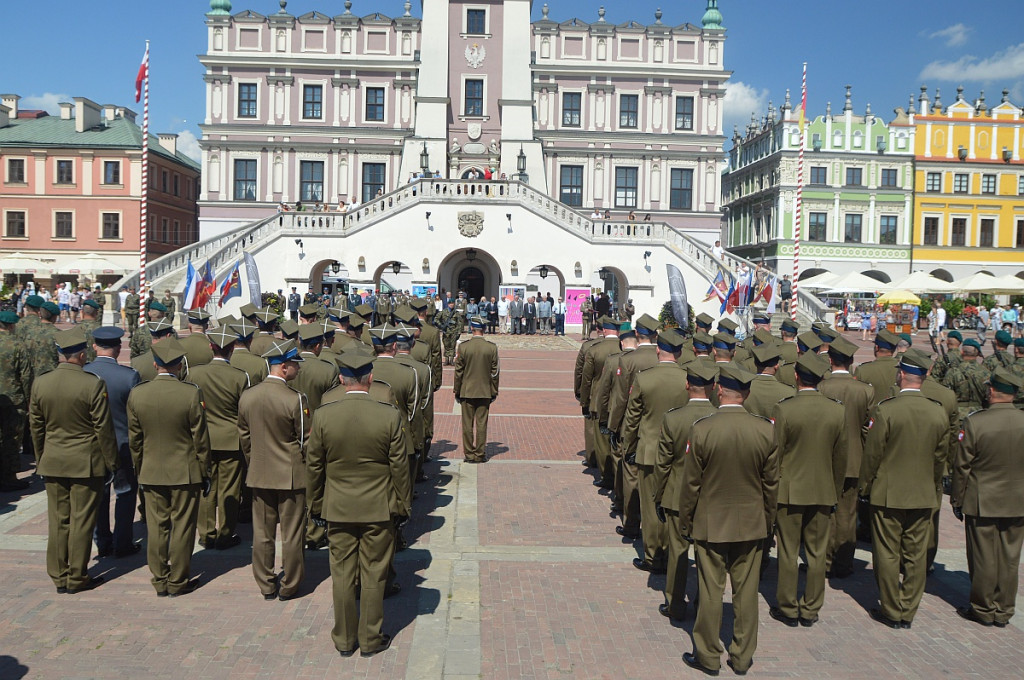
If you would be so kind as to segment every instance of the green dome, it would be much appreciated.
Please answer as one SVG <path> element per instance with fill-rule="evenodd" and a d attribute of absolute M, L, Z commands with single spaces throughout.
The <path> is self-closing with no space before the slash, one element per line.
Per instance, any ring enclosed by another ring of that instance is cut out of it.
<path fill-rule="evenodd" d="M 721 30 L 725 28 L 722 25 L 723 17 L 717 7 L 717 0 L 708 0 L 707 8 L 702 20 L 702 24 L 705 29 L 716 29 Z"/>
<path fill-rule="evenodd" d="M 231 8 L 231 4 L 230 0 L 210 0 L 210 10 L 207 14 L 214 15 L 230 15 Z"/>

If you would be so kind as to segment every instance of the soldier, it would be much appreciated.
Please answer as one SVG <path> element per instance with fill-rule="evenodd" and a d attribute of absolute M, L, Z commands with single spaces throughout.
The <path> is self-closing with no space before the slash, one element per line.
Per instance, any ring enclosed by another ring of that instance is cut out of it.
<path fill-rule="evenodd" d="M 54 302 L 43 302 L 38 311 L 38 322 L 31 331 L 29 346 L 30 357 L 33 362 L 33 380 L 57 367 L 58 361 L 58 348 L 54 345 L 56 333 L 59 332 L 55 324 L 60 315 L 60 308 Z"/>
<path fill-rule="evenodd" d="M 199 579 L 190 579 L 190 565 L 195 541 L 200 491 L 208 493 L 210 486 L 210 439 L 205 416 L 203 393 L 196 385 L 178 380 L 185 352 L 176 339 L 154 343 L 151 352 L 158 371 L 154 380 L 141 383 L 131 391 L 127 406 L 130 450 L 145 504 L 148 537 L 147 558 L 153 577 L 151 581 L 158 597 L 175 597 L 193 592 L 199 585 Z"/>
<path fill-rule="evenodd" d="M 210 314 L 202 308 L 186 312 L 190 334 L 180 341 L 186 352 L 186 371 L 190 372 L 192 368 L 210 363 L 214 357 L 210 340 L 207 336 Z"/>
<path fill-rule="evenodd" d="M 980 346 L 976 340 L 968 339 L 963 344 L 961 350 L 962 360 L 945 375 L 945 386 L 949 387 L 955 393 L 961 420 L 971 413 L 984 408 L 988 390 L 986 385 L 990 372 L 980 362 Z"/>
<path fill-rule="evenodd" d="M 795 395 L 795 388 L 776 379 L 781 353 L 780 346 L 766 342 L 753 349 L 752 356 L 757 374 L 751 383 L 749 394 L 743 404 L 744 408 L 752 414 L 767 418 L 772 417 L 775 407 L 780 401 Z"/>
<path fill-rule="evenodd" d="M 150 348 L 143 353 L 132 358 L 131 365 L 145 381 L 153 380 L 158 372 L 155 365 L 152 347 L 161 342 L 173 339 L 173 329 L 169 321 L 165 319 L 147 322 L 148 333 L 151 337 Z M 136 337 L 141 337 L 142 333 L 136 333 Z"/>
<path fill-rule="evenodd" d="M 122 309 L 129 333 L 130 338 L 133 338 L 139 326 L 140 304 L 140 299 L 134 287 L 129 287 L 128 295 L 125 299 Z"/>
<path fill-rule="evenodd" d="M 655 467 L 657 460 L 663 415 L 670 409 L 683 406 L 687 403 L 686 371 L 676 363 L 683 343 L 683 336 L 675 330 L 666 330 L 658 335 L 658 365 L 636 373 L 631 387 L 622 429 L 624 464 L 637 465 L 641 531 L 644 547 L 644 556 L 633 559 L 633 566 L 640 570 L 656 573 L 666 573 L 667 563 L 665 525 L 657 519 L 655 508 Z"/>
<path fill-rule="evenodd" d="M 210 490 L 200 501 L 198 517 L 199 542 L 203 547 L 224 550 L 240 544 L 241 540 L 236 532 L 245 462 L 240 447 L 237 425 L 239 400 L 249 385 L 248 375 L 242 369 L 231 366 L 230 361 L 238 336 L 229 326 L 221 326 L 205 335 L 209 340 L 213 359 L 207 364 L 190 367 L 188 380 L 200 387 L 204 396 L 207 424 L 211 443 Z"/>
<path fill-rule="evenodd" d="M 251 386 L 258 384 L 268 376 L 269 370 L 266 360 L 251 352 L 252 338 L 257 327 L 244 318 L 236 324 L 229 326 L 229 329 L 235 332 L 241 346 L 235 345 L 230 358 L 231 365 L 244 371 L 247 375 Z"/>
<path fill-rule="evenodd" d="M 103 582 L 103 577 L 89 577 L 87 569 L 90 558 L 92 533 L 100 510 L 101 491 L 105 481 L 117 469 L 117 444 L 103 381 L 83 371 L 85 360 L 85 333 L 79 328 L 56 333 L 54 341 L 64 359 L 54 370 L 37 378 L 32 388 L 28 417 L 36 458 L 36 471 L 45 481 L 48 511 L 47 571 L 58 593 L 75 593 L 91 590 Z"/>
<path fill-rule="evenodd" d="M 598 404 L 597 410 L 600 435 L 609 438 L 608 456 L 604 464 L 606 469 L 601 470 L 601 477 L 605 479 L 613 479 L 612 501 L 613 509 L 617 508 L 621 511 L 618 501 L 621 497 L 621 476 L 618 465 L 621 453 L 618 443 L 619 428 L 611 429 L 610 420 L 611 393 L 616 387 L 616 375 L 621 372 L 620 360 L 630 355 L 638 347 L 637 334 L 627 324 L 623 324 L 619 333 L 620 351 L 611 353 L 605 360 L 602 367 L 600 380 L 594 385 L 592 399 L 596 399 Z M 625 398 L 619 408 L 624 415 L 625 405 Z M 636 495 L 636 487 L 634 483 L 632 494 Z"/>
<path fill-rule="evenodd" d="M 130 351 L 130 357 L 134 358 L 144 354 L 150 349 L 151 339 L 150 334 L 146 333 L 134 333 L 131 338 L 129 343 Z M 167 318 L 165 306 L 155 300 L 147 304 L 146 313 L 147 324 Z M 169 326 L 172 330 L 174 337 L 177 338 L 177 333 L 173 329 L 173 319 L 167 319 Z"/>
<path fill-rule="evenodd" d="M 582 334 L 585 339 L 590 339 L 592 333 L 593 307 L 590 296 L 586 294 L 581 302 L 580 309 L 582 321 Z"/>
<path fill-rule="evenodd" d="M 818 349 L 818 354 L 821 355 L 824 361 L 828 361 L 827 356 L 828 349 L 833 341 L 840 337 L 840 333 L 824 322 L 816 321 L 812 323 L 811 331 L 818 337 L 822 344 Z"/>
<path fill-rule="evenodd" d="M 160 301 L 166 310 L 165 314 L 167 318 L 171 320 L 172 324 L 174 324 L 176 317 L 176 301 L 169 289 L 165 289 L 165 295 Z"/>
<path fill-rule="evenodd" d="M 773 416 L 780 471 L 777 518 L 778 576 L 776 596 L 778 605 L 769 609 L 770 617 L 789 626 L 813 626 L 824 602 L 825 588 L 826 554 L 828 546 L 830 517 L 840 496 L 846 471 L 847 443 L 846 417 L 842 405 L 822 395 L 816 388 L 828 371 L 825 362 L 816 354 L 806 353 L 795 364 L 796 396 L 785 399 L 776 405 Z M 807 571 L 803 598 L 798 598 L 798 558 L 802 547 L 806 557 Z"/>
<path fill-rule="evenodd" d="M 633 299 L 629 298 L 623 306 L 620 315 L 621 320 L 626 323 L 630 323 L 636 311 L 633 303 Z"/>
<path fill-rule="evenodd" d="M 962 334 L 957 330 L 953 330 L 946 334 L 947 348 L 945 354 L 935 361 L 930 376 L 943 385 L 945 382 L 945 376 L 961 362 L 961 346 L 963 342 Z"/>
<path fill-rule="evenodd" d="M 706 331 L 698 331 L 693 335 L 692 342 L 694 356 L 694 360 L 700 360 L 710 364 L 714 364 L 715 360 L 711 353 L 713 349 L 713 339 Z"/>
<path fill-rule="evenodd" d="M 1015 362 L 1010 371 L 1024 380 L 1024 337 L 1014 339 L 1014 346 Z M 1017 394 L 1014 401 L 1015 406 L 1020 410 L 1024 410 L 1024 391 L 1018 390 Z"/>
<path fill-rule="evenodd" d="M 101 313 L 101 308 L 99 304 L 91 299 L 86 299 L 82 305 L 82 320 L 81 325 L 86 335 L 87 341 L 87 351 L 86 349 L 87 362 L 95 362 L 96 354 L 93 344 L 93 332 L 102 325 L 99 320 Z"/>
<path fill-rule="evenodd" d="M 869 611 L 873 619 L 891 628 L 910 628 L 924 591 L 926 576 L 926 558 L 932 511 L 938 503 L 937 491 L 944 470 L 948 440 L 948 421 L 940 405 L 921 394 L 921 386 L 932 361 L 917 354 L 901 357 L 897 381 L 901 391 L 898 396 L 881 401 L 873 411 L 866 436 L 859 482 L 860 495 L 870 503 L 874 570 L 880 596 L 880 607 Z"/>
<path fill-rule="evenodd" d="M 776 375 L 776 380 L 795 388 L 795 378 L 793 374 L 793 366 L 800 355 L 796 343 L 796 338 L 799 332 L 799 327 L 797 323 L 789 319 L 785 319 L 780 326 L 780 336 L 782 340 L 780 347 L 780 365 Z"/>
<path fill-rule="evenodd" d="M 417 377 L 415 371 L 408 366 L 394 360 L 397 351 L 396 347 L 397 335 L 396 328 L 388 323 L 370 330 L 370 336 L 374 344 L 375 360 L 373 369 L 375 376 L 388 384 L 391 388 L 402 416 L 406 434 L 405 440 L 408 447 L 406 454 L 411 457 L 414 453 L 413 426 L 419 402 Z M 411 498 L 407 500 L 411 508 Z M 355 351 L 349 348 L 346 353 Z"/>
<path fill-rule="evenodd" d="M 286 318 L 281 320 L 278 327 L 279 337 L 280 339 L 298 341 L 298 336 L 299 324 L 296 322 Z"/>
<path fill-rule="evenodd" d="M 395 526 L 410 515 L 411 486 L 406 455 L 407 449 L 405 419 L 397 408 L 377 402 L 369 396 L 373 365 L 373 358 L 346 352 L 339 361 L 346 394 L 335 402 L 324 404 L 314 413 L 309 445 L 310 509 L 315 522 L 327 525 L 333 586 L 335 622 L 331 638 L 342 657 L 350 657 L 358 647 L 362 656 L 371 656 L 389 648 L 391 636 L 383 633 L 383 600 L 395 543 Z"/>
<path fill-rule="evenodd" d="M 16 329 L 20 319 L 15 311 L 1 311 L 0 316 L 0 367 L 0 421 L 0 492 L 25 490 L 30 486 L 29 481 L 16 477 L 22 468 L 21 447 L 24 436 L 24 427 L 32 380 L 32 368 L 25 344 Z"/>
<path fill-rule="evenodd" d="M 383 294 L 377 297 L 375 309 L 373 311 L 372 324 L 376 326 L 389 322 L 393 308 L 390 297 L 387 295 Z"/>
<path fill-rule="evenodd" d="M 304 360 L 294 342 L 276 340 L 263 355 L 270 367 L 268 378 L 244 392 L 238 404 L 238 431 L 240 444 L 248 466 L 246 483 L 252 490 L 253 542 L 253 575 L 265 600 L 290 600 L 297 596 L 304 574 L 303 544 L 305 533 L 307 475 L 306 471 L 305 450 L 310 424 L 310 413 L 305 395 L 286 384 L 300 373 L 300 365 Z M 281 531 L 283 574 L 275 575 L 276 548 L 275 543 L 278 523 Z"/>
<path fill-rule="evenodd" d="M 590 468 L 596 467 L 596 445 L 594 432 L 597 426 L 596 422 L 592 424 L 589 415 L 589 408 L 583 407 L 584 425 L 584 455 L 583 466 Z M 601 342 L 603 338 L 584 338 L 577 355 L 574 370 L 574 395 L 577 401 L 581 403 L 581 396 L 582 376 L 587 352 L 595 345 Z"/>
<path fill-rule="evenodd" d="M 410 301 L 410 305 L 417 313 L 420 331 L 419 340 L 425 343 L 429 350 L 429 360 L 419 359 L 428 364 L 431 370 L 433 389 L 435 393 L 441 388 L 443 375 L 442 360 L 443 352 L 440 334 L 437 329 L 429 320 L 434 308 L 429 301 L 417 297 Z M 430 460 L 429 454 L 434 434 L 434 402 L 432 398 L 425 413 L 425 437 L 424 460 Z"/>
<path fill-rule="evenodd" d="M 356 315 L 362 318 L 367 325 L 366 328 L 370 328 L 372 317 L 374 313 L 374 307 L 368 304 L 361 304 L 356 307 Z M 365 332 L 358 337 L 364 344 L 368 348 L 372 349 L 374 345 L 370 334 Z M 350 326 L 352 326 L 356 320 L 355 317 L 349 317 Z"/>
<path fill-rule="evenodd" d="M 609 317 L 602 316 L 598 320 L 604 339 L 590 347 L 585 355 L 579 393 L 582 410 L 585 417 L 593 421 L 591 425 L 595 454 L 595 463 L 603 477 L 594 482 L 596 486 L 607 489 L 614 488 L 614 479 L 604 477 L 610 452 L 610 441 L 600 433 L 601 424 L 599 418 L 599 399 L 595 389 L 599 384 L 605 360 L 609 355 L 620 350 L 620 344 L 618 338 L 619 324 Z"/>
<path fill-rule="evenodd" d="M 693 424 L 716 410 L 710 401 L 710 391 L 716 388 L 717 370 L 706 362 L 696 362 L 686 370 L 688 400 L 687 405 L 669 410 L 663 418 L 655 472 L 654 497 L 655 509 L 659 520 L 666 522 L 668 554 L 665 592 L 666 602 L 659 606 L 659 612 L 674 621 L 681 621 L 686 615 L 686 585 L 687 581 L 689 542 L 685 540 L 680 515 L 683 499 L 682 479 L 688 441 Z"/>
<path fill-rule="evenodd" d="M 749 359 L 750 355 L 748 350 L 736 339 L 736 334 L 739 327 L 732 319 L 727 318 L 719 319 L 718 326 L 719 332 L 730 336 L 733 338 L 732 356 L 730 360 L 741 364 Z"/>
<path fill-rule="evenodd" d="M 93 349 L 96 359 L 84 366 L 84 370 L 102 379 L 104 383 L 115 433 L 117 469 L 111 484 L 104 484 L 101 494 L 97 525 L 94 534 L 98 557 L 113 555 L 118 558 L 137 554 L 141 548 L 133 540 L 133 528 L 138 485 L 128 444 L 127 401 L 131 391 L 142 380 L 136 370 L 116 362 L 122 347 L 123 330 L 115 326 L 96 327 L 92 335 Z M 114 529 L 111 533 L 109 508 L 111 486 L 116 494 L 114 513 Z"/>
<path fill-rule="evenodd" d="M 850 371 L 858 347 L 841 336 L 830 343 L 828 354 L 832 369 L 830 375 L 818 385 L 818 389 L 824 395 L 843 404 L 846 430 L 847 455 L 843 486 L 830 523 L 830 539 L 826 562 L 826 577 L 845 578 L 853 574 L 857 526 L 857 486 L 863 450 L 862 433 L 868 424 L 870 407 L 874 392 L 871 386 L 853 378 Z"/>
<path fill-rule="evenodd" d="M 276 312 L 269 307 L 259 308 L 255 314 L 256 321 L 259 331 L 253 338 L 250 350 L 253 354 L 261 356 L 267 352 L 275 343 L 276 338 L 273 336 L 278 327 L 278 316 Z"/>
<path fill-rule="evenodd" d="M 429 366 L 417 360 L 411 355 L 411 351 L 416 342 L 417 328 L 400 322 L 396 327 L 396 352 L 395 359 L 413 369 L 416 373 L 418 402 L 415 417 L 412 424 L 414 456 L 410 461 L 411 467 L 411 478 L 416 482 L 426 481 L 422 471 L 422 466 L 424 454 L 426 409 L 432 402 L 434 392 L 431 373 Z M 413 311 L 406 307 L 409 312 Z"/>
<path fill-rule="evenodd" d="M 694 321 L 695 327 L 695 332 L 703 332 L 709 335 L 711 334 L 712 327 L 715 323 L 715 319 L 706 313 L 701 313 L 695 317 Z"/>
<path fill-rule="evenodd" d="M 482 337 L 487 321 L 476 315 L 470 321 L 472 337 L 461 345 L 455 362 L 454 391 L 455 401 L 461 405 L 464 458 L 468 463 L 483 463 L 487 461 L 485 453 L 489 407 L 498 398 L 500 372 L 497 346 Z"/>
<path fill-rule="evenodd" d="M 745 674 L 750 667 L 757 642 L 758 620 L 758 571 L 765 538 L 771 535 L 775 519 L 779 470 L 773 428 L 770 421 L 748 413 L 741 407 L 754 376 L 731 363 L 720 366 L 718 391 L 721 406 L 717 412 L 698 421 L 692 426 L 683 470 L 681 520 L 683 535 L 694 542 L 699 581 L 699 602 L 693 632 L 694 652 L 682 655 L 687 666 L 715 675 L 720 669 L 722 601 L 727 573 L 732 583 L 734 620 L 733 640 L 730 645 L 728 665 L 738 674 Z"/>
<path fill-rule="evenodd" d="M 1009 346 L 1013 344 L 1013 338 L 1009 331 L 1001 330 L 994 335 L 994 350 L 993 354 L 985 358 L 983 364 L 984 368 L 990 373 L 1000 367 L 1009 369 L 1013 364 L 1015 360 L 1008 350 Z"/>
<path fill-rule="evenodd" d="M 954 468 L 954 479 L 950 500 L 956 517 L 965 523 L 968 565 L 971 579 L 970 601 L 968 606 L 956 609 L 959 615 L 984 626 L 1005 627 L 1015 612 L 1021 548 L 1024 537 L 1024 498 L 1020 493 L 1024 480 L 1024 467 L 1019 456 L 1024 449 L 1024 413 L 1012 407 L 1014 396 L 1021 391 L 1024 380 L 1005 368 L 997 367 L 988 381 L 988 408 L 970 415 L 964 421 Z"/>
<path fill-rule="evenodd" d="M 453 299 L 449 299 L 447 306 L 435 321 L 435 325 L 438 329 L 443 337 L 445 365 L 453 365 L 457 343 L 462 331 L 462 321 Z"/>
<path fill-rule="evenodd" d="M 874 342 L 874 360 L 860 365 L 854 373 L 855 378 L 872 386 L 874 393 L 871 406 L 872 410 L 882 400 L 888 398 L 893 387 L 896 383 L 898 371 L 896 359 L 892 356 L 900 339 L 888 330 L 881 329 L 876 335 Z"/>

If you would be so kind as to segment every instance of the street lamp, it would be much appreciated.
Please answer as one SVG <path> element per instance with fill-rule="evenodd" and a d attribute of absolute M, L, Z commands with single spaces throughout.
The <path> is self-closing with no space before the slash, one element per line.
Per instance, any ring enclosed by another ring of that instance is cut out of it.
<path fill-rule="evenodd" d="M 467 260 L 471 262 L 475 260 L 477 255 L 476 249 L 470 248 L 465 250 L 465 256 Z"/>
<path fill-rule="evenodd" d="M 402 266 L 400 262 L 396 261 L 392 263 L 391 268 L 393 274 L 397 275 L 400 273 L 401 269 Z"/>
<path fill-rule="evenodd" d="M 420 166 L 424 177 L 429 177 L 430 163 L 429 154 L 425 140 L 420 155 Z"/>
<path fill-rule="evenodd" d="M 546 265 L 541 265 L 539 269 L 539 275 L 542 279 L 546 279 L 549 273 L 549 270 Z"/>
<path fill-rule="evenodd" d="M 527 166 L 527 159 L 521 143 L 520 151 L 517 156 L 517 169 L 520 181 L 527 183 L 528 181 L 528 176 L 526 172 Z"/>
<path fill-rule="evenodd" d="M 336 275 L 339 273 L 341 266 L 339 262 L 337 261 L 333 261 L 330 267 L 332 272 Z"/>

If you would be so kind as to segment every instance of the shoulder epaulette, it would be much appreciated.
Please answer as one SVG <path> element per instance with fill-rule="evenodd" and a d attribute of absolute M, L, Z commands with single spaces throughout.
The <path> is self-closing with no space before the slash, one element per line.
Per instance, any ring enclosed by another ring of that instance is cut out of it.
<path fill-rule="evenodd" d="M 717 410 L 715 413 L 711 413 L 704 416 L 703 416 L 695 421 L 694 420 L 694 425 L 695 425 L 700 422 L 713 416 L 718 415 L 718 414 Z"/>
<path fill-rule="evenodd" d="M 895 396 L 891 396 L 883 399 L 878 402 L 878 406 L 880 406 L 883 404 L 896 398 Z"/>
<path fill-rule="evenodd" d="M 786 397 L 785 397 L 777 402 L 779 404 L 789 400 L 794 399 L 796 395 L 791 395 Z"/>
<path fill-rule="evenodd" d="M 827 399 L 836 403 L 842 406 L 843 402 L 839 399 L 834 398 L 823 395 Z"/>

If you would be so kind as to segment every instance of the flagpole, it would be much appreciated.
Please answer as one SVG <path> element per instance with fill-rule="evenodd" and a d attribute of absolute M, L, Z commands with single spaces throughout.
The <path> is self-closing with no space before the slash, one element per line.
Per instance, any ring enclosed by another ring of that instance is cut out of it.
<path fill-rule="evenodd" d="M 800 130 L 798 160 L 796 214 L 794 236 L 794 248 L 792 294 L 790 305 L 790 318 L 795 321 L 797 316 L 799 277 L 800 272 L 799 261 L 799 255 L 802 221 L 802 193 L 804 170 L 805 126 L 806 104 L 806 85 L 807 63 L 803 62 L 801 101 L 801 109 L 799 119 Z"/>
<path fill-rule="evenodd" d="M 143 302 L 146 298 L 147 234 L 148 212 L 148 189 L 149 185 L 148 170 L 149 142 L 149 43 L 147 39 L 144 60 L 145 72 L 143 86 L 143 99 L 142 154 L 142 178 L 140 218 L 140 255 L 139 288 L 138 295 Z M 139 324 L 142 328 L 146 321 L 145 304 L 141 304 L 139 310 Z"/>

